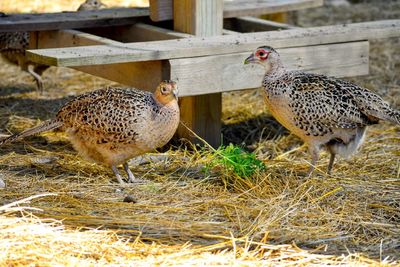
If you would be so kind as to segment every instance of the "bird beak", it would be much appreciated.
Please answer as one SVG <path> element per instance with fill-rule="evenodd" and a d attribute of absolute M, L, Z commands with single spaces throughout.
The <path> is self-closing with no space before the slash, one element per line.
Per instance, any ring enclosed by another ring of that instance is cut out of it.
<path fill-rule="evenodd" d="M 102 3 L 100 4 L 100 8 L 107 8 L 108 6 Z"/>
<path fill-rule="evenodd" d="M 177 88 L 175 87 L 172 92 L 175 98 L 178 99 L 178 92 L 179 92 Z"/>
<path fill-rule="evenodd" d="M 256 62 L 255 61 L 255 59 L 253 54 L 252 54 L 247 58 L 245 59 L 244 64 L 248 64 Z"/>

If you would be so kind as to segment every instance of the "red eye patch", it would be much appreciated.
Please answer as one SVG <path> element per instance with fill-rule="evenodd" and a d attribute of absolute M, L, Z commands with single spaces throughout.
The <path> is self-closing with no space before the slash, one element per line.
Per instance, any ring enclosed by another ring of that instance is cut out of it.
<path fill-rule="evenodd" d="M 271 53 L 262 49 L 261 49 L 257 51 L 255 55 L 262 60 L 266 60 L 267 59 L 269 54 Z"/>

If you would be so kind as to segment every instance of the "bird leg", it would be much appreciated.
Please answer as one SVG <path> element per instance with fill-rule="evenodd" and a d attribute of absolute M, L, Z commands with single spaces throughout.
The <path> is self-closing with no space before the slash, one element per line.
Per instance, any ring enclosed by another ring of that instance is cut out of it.
<path fill-rule="evenodd" d="M 331 173 L 333 166 L 335 158 L 335 154 L 331 152 L 329 163 L 327 171 L 328 174 L 332 174 Z"/>
<path fill-rule="evenodd" d="M 311 161 L 311 165 L 306 175 L 306 177 L 310 177 L 312 173 L 313 172 L 318 160 L 319 156 L 319 148 L 316 146 L 309 145 L 309 152 L 311 155 L 312 160 Z"/>
<path fill-rule="evenodd" d="M 112 170 L 116 176 L 117 179 L 120 184 L 123 185 L 125 184 L 122 177 L 119 172 L 116 166 L 114 165 L 111 166 Z"/>
<path fill-rule="evenodd" d="M 135 183 L 136 179 L 135 177 L 129 168 L 128 164 L 126 161 L 123 165 L 124 169 L 126 172 L 128 176 L 128 181 L 133 183 L 134 181 Z"/>
<path fill-rule="evenodd" d="M 41 93 L 43 92 L 43 81 L 40 75 L 34 71 L 34 67 L 33 65 L 29 65 L 27 69 L 28 72 L 32 75 L 36 82 L 38 91 Z"/>

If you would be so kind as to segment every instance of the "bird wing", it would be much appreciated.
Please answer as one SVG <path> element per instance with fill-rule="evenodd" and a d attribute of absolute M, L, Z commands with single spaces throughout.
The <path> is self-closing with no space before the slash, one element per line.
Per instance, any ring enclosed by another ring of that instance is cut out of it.
<path fill-rule="evenodd" d="M 29 44 L 29 33 L 27 32 L 7 32 L 3 33 L 0 33 L 0 52 L 7 51 L 16 51 L 23 52 L 28 48 Z"/>
<path fill-rule="evenodd" d="M 359 106 L 359 101 L 350 91 L 357 87 L 357 91 L 362 88 L 348 82 L 322 75 L 302 73 L 295 73 L 292 81 L 293 91 L 291 98 L 292 100 L 290 105 L 296 121 L 308 123 L 315 126 L 317 129 L 325 127 L 334 128 L 355 128 L 375 123 Z"/>
<path fill-rule="evenodd" d="M 85 136 L 89 140 L 99 143 L 108 143 L 117 140 L 123 142 L 124 139 L 132 141 L 137 134 L 135 125 L 139 124 L 146 117 L 141 114 L 146 111 L 146 107 L 141 100 L 149 93 L 128 89 L 114 88 L 112 89 L 103 89 L 82 95 L 67 103 L 57 114 L 57 118 L 64 123 L 64 129 L 73 129 L 80 132 L 81 137 Z"/>

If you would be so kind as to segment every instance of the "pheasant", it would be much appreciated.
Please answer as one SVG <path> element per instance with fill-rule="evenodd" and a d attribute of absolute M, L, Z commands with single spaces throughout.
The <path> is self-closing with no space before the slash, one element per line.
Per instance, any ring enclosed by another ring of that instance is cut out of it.
<path fill-rule="evenodd" d="M 99 0 L 87 0 L 79 6 L 77 10 L 78 11 L 85 11 L 94 10 L 98 10 L 107 6 L 104 4 Z"/>
<path fill-rule="evenodd" d="M 36 82 L 37 88 L 41 93 L 43 90 L 43 81 L 41 76 L 44 71 L 49 68 L 49 66 L 33 62 L 27 59 L 25 53 L 29 46 L 29 32 L 5 32 L 0 34 L 0 53 L 3 58 L 10 63 L 20 66 L 21 70 L 25 71 L 31 74 Z M 98 0 L 87 0 L 83 3 L 82 3 L 78 9 L 78 11 L 91 10 L 96 10 L 106 6 Z M 6 14 L 2 13 L 1 16 L 7 16 Z"/>
<path fill-rule="evenodd" d="M 277 51 L 269 46 L 261 46 L 245 60 L 245 64 L 254 63 L 261 64 L 265 69 L 265 74 L 262 84 L 264 89 L 266 104 L 272 115 L 286 128 L 295 134 L 307 144 L 312 160 L 307 176 L 311 175 L 318 160 L 321 147 L 325 146 L 330 154 L 330 158 L 327 171 L 330 175 L 335 160 L 335 156 L 339 155 L 347 158 L 358 151 L 365 138 L 366 127 L 384 120 L 400 124 L 400 112 L 391 108 L 380 96 L 366 89 L 347 81 L 322 75 L 295 71 L 290 71 L 285 68 Z"/>
<path fill-rule="evenodd" d="M 85 158 L 110 167 L 113 171 L 119 183 L 124 184 L 123 180 L 116 166 L 122 164 L 128 176 L 129 182 L 134 182 L 135 178 L 128 166 L 127 160 L 153 150 L 166 144 L 172 137 L 178 127 L 180 115 L 177 99 L 177 84 L 172 81 L 162 81 L 153 94 L 133 88 L 120 88 L 116 87 L 101 89 L 81 95 L 70 101 L 60 109 L 55 118 L 46 121 L 38 126 L 10 136 L 0 141 L 0 146 L 32 135 L 58 128 L 66 133 L 74 148 Z"/>

